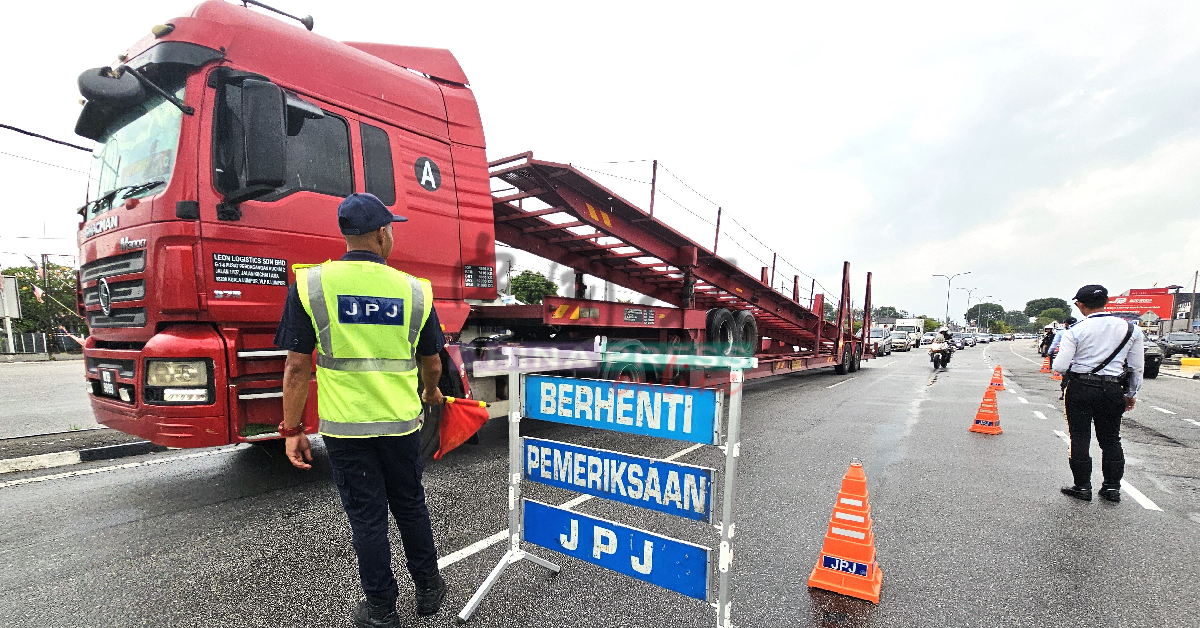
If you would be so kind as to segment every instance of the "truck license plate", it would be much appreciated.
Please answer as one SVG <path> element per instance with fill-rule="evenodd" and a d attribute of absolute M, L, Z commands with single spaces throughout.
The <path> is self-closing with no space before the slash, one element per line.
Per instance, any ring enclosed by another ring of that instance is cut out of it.
<path fill-rule="evenodd" d="M 99 372 L 101 379 L 101 393 L 107 396 L 116 397 L 117 395 L 116 382 L 116 371 L 107 369 L 100 369 Z"/>

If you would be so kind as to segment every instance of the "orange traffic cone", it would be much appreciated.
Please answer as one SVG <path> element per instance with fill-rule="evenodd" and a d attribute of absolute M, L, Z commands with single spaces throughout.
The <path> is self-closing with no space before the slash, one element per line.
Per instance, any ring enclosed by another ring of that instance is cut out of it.
<path fill-rule="evenodd" d="M 995 389 L 989 387 L 986 391 L 973 423 L 969 429 L 969 431 L 982 433 L 992 435 L 997 435 L 1002 433 L 1000 423 L 997 403 L 995 393 Z"/>
<path fill-rule="evenodd" d="M 1038 372 L 1043 373 L 1047 373 L 1051 372 L 1051 360 L 1049 356 L 1046 356 L 1042 365 Z"/>
<path fill-rule="evenodd" d="M 1060 373 L 1056 371 L 1052 371 L 1051 378 L 1054 381 L 1060 381 L 1062 380 L 1062 376 Z"/>
<path fill-rule="evenodd" d="M 997 390 L 1005 390 L 1005 387 L 1003 383 L 1003 378 L 1001 366 L 997 365 L 995 369 L 989 385 L 990 388 Z"/>
<path fill-rule="evenodd" d="M 861 463 L 853 462 L 844 477 L 827 531 L 820 557 L 808 581 L 809 586 L 879 603 L 882 575 L 876 560 L 876 555 L 866 480 Z"/>

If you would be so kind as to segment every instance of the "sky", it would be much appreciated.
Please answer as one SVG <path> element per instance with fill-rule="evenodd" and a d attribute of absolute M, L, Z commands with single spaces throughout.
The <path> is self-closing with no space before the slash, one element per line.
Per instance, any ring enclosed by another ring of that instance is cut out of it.
<path fill-rule="evenodd" d="M 575 163 L 634 203 L 648 206 L 650 159 L 660 163 L 655 214 L 704 245 L 711 244 L 717 205 L 723 208 L 720 252 L 754 273 L 777 252 L 777 284 L 800 272 L 805 294 L 811 277 L 836 297 L 843 260 L 851 261 L 853 300 L 860 306 L 866 271 L 873 271 L 874 303 L 941 317 L 946 308 L 946 280 L 934 274 L 971 273 L 952 280 L 950 316 L 960 320 L 970 294 L 1017 310 L 1036 297 L 1070 297 L 1081 284 L 1101 283 L 1114 295 L 1130 288 L 1190 284 L 1200 256 L 1200 4 L 1184 2 L 839 3 L 573 2 L 404 2 L 274 0 L 280 9 L 315 17 L 315 31 L 330 38 L 449 48 L 461 62 L 481 108 L 490 160 L 531 149 L 539 159 Z M 157 23 L 189 13 L 196 2 L 125 0 L 120 11 L 95 2 L 17 3 L 7 8 L 0 54 L 25 61 L 0 104 L 0 122 L 89 146 L 72 132 L 80 106 L 74 79 L 86 68 L 105 65 Z M 74 254 L 77 209 L 84 199 L 90 155 L 0 129 L 0 181 L 8 200 L 0 208 L 0 266 L 21 263 L 23 254 Z M 545 267 L 535 259 L 519 258 L 520 267 Z"/>

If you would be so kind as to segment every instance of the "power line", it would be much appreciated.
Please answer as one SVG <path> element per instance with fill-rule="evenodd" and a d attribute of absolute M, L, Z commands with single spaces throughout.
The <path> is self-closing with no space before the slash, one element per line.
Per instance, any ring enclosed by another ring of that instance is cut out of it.
<path fill-rule="evenodd" d="M 27 157 L 6 152 L 0 150 L 0 154 L 29 161 L 43 165 L 62 169 L 86 175 L 90 177 L 90 173 L 88 172 L 66 167 L 59 165 L 41 161 Z"/>
<path fill-rule="evenodd" d="M 645 185 L 649 185 L 649 182 L 639 180 L 617 175 L 585 167 L 579 165 L 571 164 L 580 169 L 607 176 L 625 180 Z M 614 162 L 606 162 L 610 164 Z"/>
<path fill-rule="evenodd" d="M 29 131 L 9 125 L 4 124 L 0 124 L 0 128 L 11 130 L 25 135 L 45 140 L 57 144 L 62 145 L 91 153 L 93 149 L 74 144 Z"/>

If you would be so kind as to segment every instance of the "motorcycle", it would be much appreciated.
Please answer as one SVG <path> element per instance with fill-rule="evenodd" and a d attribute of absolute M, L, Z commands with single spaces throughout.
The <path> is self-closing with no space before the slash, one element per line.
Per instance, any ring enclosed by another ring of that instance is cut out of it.
<path fill-rule="evenodd" d="M 940 341 L 932 342 L 929 349 L 930 357 L 934 370 L 942 369 L 946 368 L 951 356 L 951 348 L 946 342 Z"/>

